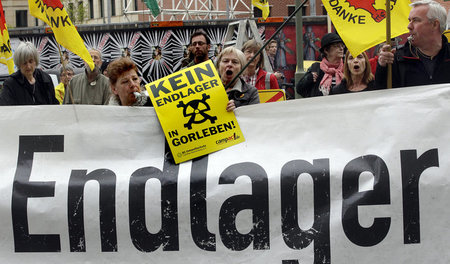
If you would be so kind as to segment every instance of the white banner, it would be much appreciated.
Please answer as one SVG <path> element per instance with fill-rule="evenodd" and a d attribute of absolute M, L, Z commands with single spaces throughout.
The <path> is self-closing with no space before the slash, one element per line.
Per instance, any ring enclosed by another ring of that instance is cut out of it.
<path fill-rule="evenodd" d="M 449 191 L 450 153 L 450 85 L 442 85 L 340 95 L 249 106 L 237 109 L 236 116 L 247 141 L 196 160 L 176 165 L 164 159 L 164 138 L 153 108 L 98 106 L 75 106 L 1 107 L 0 168 L 0 263 L 167 263 L 171 264 L 204 263 L 278 263 L 282 264 L 327 263 L 450 263 L 450 222 Z"/>

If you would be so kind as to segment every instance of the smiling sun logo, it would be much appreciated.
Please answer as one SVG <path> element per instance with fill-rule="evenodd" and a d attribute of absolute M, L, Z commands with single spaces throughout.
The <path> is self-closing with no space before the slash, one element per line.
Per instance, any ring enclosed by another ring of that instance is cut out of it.
<path fill-rule="evenodd" d="M 63 9 L 64 7 L 60 0 L 41 0 L 44 6 L 53 8 L 53 10 L 58 9 Z"/>
<path fill-rule="evenodd" d="M 376 0 L 346 0 L 350 5 L 350 6 L 355 8 L 355 10 L 361 9 L 365 10 L 370 13 L 372 18 L 378 23 L 382 21 L 382 20 L 386 18 L 386 11 L 381 9 L 377 9 L 374 7 L 375 1 Z"/>

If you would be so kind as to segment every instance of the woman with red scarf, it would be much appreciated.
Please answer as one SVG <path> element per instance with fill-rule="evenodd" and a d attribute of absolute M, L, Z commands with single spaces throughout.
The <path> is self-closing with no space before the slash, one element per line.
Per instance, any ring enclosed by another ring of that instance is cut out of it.
<path fill-rule="evenodd" d="M 316 96 L 329 95 L 331 88 L 339 84 L 343 77 L 343 64 L 344 50 L 345 46 L 341 38 L 335 33 L 328 33 L 322 38 L 320 51 L 323 58 L 321 62 L 317 62 L 312 65 L 305 74 L 303 78 L 297 83 L 296 88 L 297 92 L 303 97 L 312 97 Z"/>

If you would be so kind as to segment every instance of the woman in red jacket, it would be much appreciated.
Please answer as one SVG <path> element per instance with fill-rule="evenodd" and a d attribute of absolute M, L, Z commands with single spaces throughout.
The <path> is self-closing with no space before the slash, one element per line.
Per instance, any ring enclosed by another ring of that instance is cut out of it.
<path fill-rule="evenodd" d="M 263 70 L 264 60 L 260 53 L 248 66 L 243 76 L 244 81 L 248 84 L 255 86 L 258 90 L 271 89 L 279 89 L 279 87 L 276 76 Z M 252 39 L 243 44 L 242 50 L 246 58 L 247 62 L 251 59 L 262 46 L 262 45 L 255 40 Z"/>

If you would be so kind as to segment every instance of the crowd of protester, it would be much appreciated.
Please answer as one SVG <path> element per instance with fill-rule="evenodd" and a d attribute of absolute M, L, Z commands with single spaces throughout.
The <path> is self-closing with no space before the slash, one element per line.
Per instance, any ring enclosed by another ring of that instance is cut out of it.
<path fill-rule="evenodd" d="M 354 56 L 347 51 L 343 41 L 337 33 L 328 33 L 322 37 L 320 50 L 322 60 L 313 64 L 295 86 L 297 93 L 303 97 L 310 97 L 384 89 L 387 85 L 387 64 L 392 65 L 392 88 L 442 83 L 450 83 L 450 46 L 447 39 L 443 34 L 447 18 L 445 8 L 433 0 L 419 0 L 411 4 L 408 28 L 409 32 L 408 43 L 393 50 L 390 45 L 380 44 L 377 49 L 377 55 L 370 60 L 366 52 Z M 86 62 L 84 71 L 74 76 L 74 69 L 64 64 L 60 72 L 60 84 L 54 88 L 50 75 L 39 69 L 39 53 L 31 42 L 21 42 L 14 53 L 13 59 L 18 70 L 7 78 L 0 93 L 0 105 L 82 104 L 101 105 L 151 106 L 151 101 L 142 86 L 137 67 L 129 57 L 122 57 L 110 62 L 103 62 L 101 51 L 94 49 L 89 50 L 95 66 L 92 70 Z M 191 35 L 185 67 L 190 67 L 209 60 L 214 60 L 218 73 L 230 100 L 226 107 L 229 112 L 240 106 L 259 103 L 258 90 L 279 89 L 284 76 L 281 72 L 264 69 L 264 57 L 261 53 L 255 56 L 263 45 L 252 38 L 244 44 L 241 49 L 230 47 L 224 48 L 214 59 L 208 58 L 208 53 L 211 48 L 211 43 L 205 31 L 198 30 Z M 277 49 L 277 42 L 270 41 L 267 46 L 267 57 L 272 66 Z M 245 65 L 247 66 L 244 72 L 238 76 Z"/>

